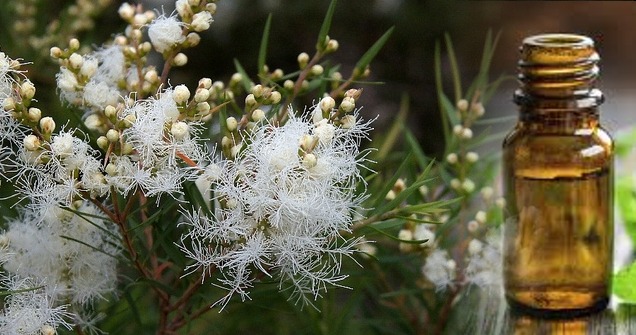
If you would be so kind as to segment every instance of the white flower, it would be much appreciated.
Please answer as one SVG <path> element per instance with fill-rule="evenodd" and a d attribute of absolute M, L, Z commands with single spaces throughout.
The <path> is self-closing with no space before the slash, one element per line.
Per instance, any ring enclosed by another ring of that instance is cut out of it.
<path fill-rule="evenodd" d="M 202 11 L 193 15 L 193 19 L 191 25 L 192 29 L 197 32 L 200 32 L 209 29 L 210 25 L 213 21 L 212 14 L 206 11 Z"/>
<path fill-rule="evenodd" d="M 435 245 L 435 233 L 431 230 L 424 224 L 421 224 L 416 226 L 414 234 L 413 239 L 418 240 L 426 240 L 426 242 L 420 243 L 421 248 L 422 247 L 431 247 Z"/>
<path fill-rule="evenodd" d="M 185 41 L 185 37 L 182 33 L 182 29 L 183 23 L 177 20 L 176 16 L 172 16 L 166 17 L 165 15 L 161 15 L 151 22 L 148 29 L 148 35 L 152 44 L 157 51 L 161 53 L 172 48 L 178 44 Z"/>
<path fill-rule="evenodd" d="M 469 247 L 469 256 L 465 272 L 465 277 L 467 282 L 472 283 L 481 287 L 485 287 L 489 286 L 498 287 L 502 284 L 502 258 L 499 243 L 492 238 L 486 243 L 475 240 L 471 240 Z"/>
<path fill-rule="evenodd" d="M 18 291 L 4 298 L 4 307 L 0 312 L 0 333 L 7 335 L 40 335 L 43 330 L 53 328 L 64 327 L 70 330 L 72 325 L 67 321 L 72 315 L 66 311 L 66 305 L 56 306 L 46 289 L 41 287 L 46 283 L 40 281 L 14 276 L 6 276 L 1 279 L 3 289 L 10 291 Z"/>
<path fill-rule="evenodd" d="M 214 193 L 217 211 L 211 217 L 198 212 L 185 213 L 187 220 L 183 223 L 190 229 L 183 238 L 182 251 L 196 262 L 191 268 L 208 268 L 213 266 L 221 271 L 220 284 L 228 289 L 228 295 L 217 303 L 224 305 L 234 293 L 244 299 L 249 297 L 249 290 L 260 273 L 280 281 L 282 286 L 291 286 L 293 298 L 304 303 L 311 303 L 306 296 L 318 297 L 329 285 L 336 285 L 346 277 L 339 273 L 342 256 L 351 256 L 358 240 L 343 241 L 341 231 L 349 231 L 353 215 L 359 208 L 362 197 L 353 192 L 360 177 L 358 167 L 364 160 L 359 151 L 359 142 L 368 132 L 368 123 L 359 123 L 350 129 L 335 128 L 331 141 L 315 147 L 311 153 L 316 158 L 316 166 L 309 168 L 304 167 L 298 153 L 303 138 L 315 131 L 313 121 L 292 117 L 286 124 L 278 127 L 266 124 L 255 129 L 244 142 L 248 143 L 234 159 L 215 163 L 210 170 L 210 187 Z M 329 167 L 319 167 L 321 162 Z"/>
<path fill-rule="evenodd" d="M 68 211 L 60 209 L 55 213 L 47 214 L 24 208 L 21 217 L 9 222 L 9 228 L 5 234 L 9 241 L 8 246 L 1 251 L 6 255 L 5 270 L 21 277 L 35 278 L 44 282 L 48 292 L 58 292 L 51 298 L 63 301 L 69 300 L 74 303 L 86 304 L 99 299 L 104 299 L 106 294 L 114 291 L 117 278 L 116 256 L 121 252 L 115 237 L 117 231 L 115 226 L 93 218 L 100 213 L 96 206 L 85 203 L 76 210 L 86 215 L 87 220 Z"/>
<path fill-rule="evenodd" d="M 455 266 L 454 262 L 449 257 L 447 251 L 440 249 L 436 249 L 426 258 L 426 262 L 422 269 L 422 273 L 429 281 L 435 285 L 437 290 L 442 290 L 451 285 L 453 280 L 455 277 L 455 271 L 454 273 Z"/>
<path fill-rule="evenodd" d="M 116 89 L 103 81 L 91 80 L 84 88 L 84 102 L 89 105 L 102 109 L 109 105 L 116 105 L 120 97 L 120 92 Z"/>

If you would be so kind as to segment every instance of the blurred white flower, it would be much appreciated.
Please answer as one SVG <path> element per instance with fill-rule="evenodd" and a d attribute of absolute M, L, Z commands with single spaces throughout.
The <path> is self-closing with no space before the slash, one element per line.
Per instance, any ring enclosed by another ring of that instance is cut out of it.
<path fill-rule="evenodd" d="M 442 290 L 451 285 L 455 277 L 455 264 L 453 260 L 449 258 L 447 251 L 440 249 L 436 249 L 427 256 L 425 264 L 422 268 L 422 273 L 429 281 L 435 285 L 437 290 Z"/>

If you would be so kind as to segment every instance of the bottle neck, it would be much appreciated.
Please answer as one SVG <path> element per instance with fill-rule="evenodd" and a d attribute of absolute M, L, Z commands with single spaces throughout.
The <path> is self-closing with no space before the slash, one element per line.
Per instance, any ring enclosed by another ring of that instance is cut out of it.
<path fill-rule="evenodd" d="M 599 72 L 597 64 L 601 60 L 595 50 L 593 41 L 589 38 L 584 36 L 568 34 L 545 34 L 526 38 L 523 42 L 521 49 L 521 58 L 518 64 L 519 73 L 518 78 L 522 90 L 527 95 L 537 98 L 578 99 L 589 96 L 594 88 L 594 84 Z"/>
<path fill-rule="evenodd" d="M 520 106 L 520 125 L 534 130 L 559 131 L 574 131 L 578 129 L 593 128 L 598 126 L 598 107 L 603 101 L 603 92 L 593 87 L 599 71 L 597 65 L 599 57 L 594 48 L 593 40 L 584 36 L 567 34 L 547 34 L 530 37 L 525 39 L 521 48 L 521 59 L 519 63 L 519 78 L 520 88 L 515 92 L 514 99 L 515 103 Z"/>

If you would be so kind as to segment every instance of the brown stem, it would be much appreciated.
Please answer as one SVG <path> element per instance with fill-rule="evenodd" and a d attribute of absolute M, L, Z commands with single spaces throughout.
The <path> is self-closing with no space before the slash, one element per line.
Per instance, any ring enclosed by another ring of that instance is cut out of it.
<path fill-rule="evenodd" d="M 314 65 L 318 63 L 322 56 L 321 52 L 317 52 L 312 58 L 301 72 L 298 77 L 295 83 L 292 95 L 287 98 L 282 108 L 280 113 L 277 118 L 277 121 L 284 122 L 288 115 L 288 111 L 289 105 L 297 96 L 301 90 L 303 81 L 305 80 Z"/>
<path fill-rule="evenodd" d="M 170 310 L 173 311 L 178 309 L 179 308 L 189 300 L 196 291 L 200 288 L 202 284 L 202 280 L 197 280 L 193 282 L 192 282 L 181 297 L 174 303 L 170 306 Z"/>
<path fill-rule="evenodd" d="M 344 82 L 338 87 L 330 92 L 330 96 L 335 99 L 336 98 L 341 94 L 343 93 L 343 92 L 355 79 L 354 75 L 352 73 L 351 77 Z"/>

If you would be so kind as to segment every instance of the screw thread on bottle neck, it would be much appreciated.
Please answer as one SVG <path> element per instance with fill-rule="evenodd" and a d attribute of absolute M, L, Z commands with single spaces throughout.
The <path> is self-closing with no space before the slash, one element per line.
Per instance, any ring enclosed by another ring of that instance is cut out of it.
<path fill-rule="evenodd" d="M 521 86 L 515 95 L 515 101 L 519 104 L 523 105 L 536 98 L 587 100 L 587 105 L 599 105 L 602 101 L 602 94 L 593 87 L 599 72 L 597 64 L 600 59 L 595 49 L 593 40 L 585 36 L 570 34 L 544 34 L 529 37 L 524 40 L 520 49 L 521 57 L 518 66 L 519 72 L 518 79 Z"/>

